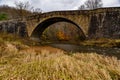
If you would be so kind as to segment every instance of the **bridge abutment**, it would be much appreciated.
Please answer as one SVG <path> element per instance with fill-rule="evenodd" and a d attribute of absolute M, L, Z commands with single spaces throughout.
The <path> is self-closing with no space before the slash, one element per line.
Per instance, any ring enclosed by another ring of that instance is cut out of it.
<path fill-rule="evenodd" d="M 28 37 L 27 28 L 25 27 L 27 27 L 25 22 L 21 21 L 10 20 L 8 21 L 1 21 L 0 24 L 0 33 L 4 34 L 5 33 L 6 34 L 7 33 L 16 35 L 22 37 Z"/>
<path fill-rule="evenodd" d="M 120 11 L 116 10 L 118 11 L 108 11 L 103 13 L 93 14 L 91 15 L 90 26 L 89 24 L 89 29 L 88 34 L 90 35 L 88 35 L 90 39 L 103 38 L 104 38 L 119 39 L 120 37 Z"/>

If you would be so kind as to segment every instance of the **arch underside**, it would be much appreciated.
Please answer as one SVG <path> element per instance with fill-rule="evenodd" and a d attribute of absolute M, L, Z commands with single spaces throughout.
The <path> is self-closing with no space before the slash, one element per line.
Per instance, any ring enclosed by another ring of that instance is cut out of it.
<path fill-rule="evenodd" d="M 31 38 L 35 40 L 40 40 L 40 37 L 46 28 L 55 23 L 60 22 L 67 22 L 72 24 L 76 26 L 82 33 L 83 38 L 87 38 L 86 37 L 83 31 L 80 27 L 80 26 L 77 25 L 77 24 L 70 20 L 65 18 L 57 17 L 53 17 L 55 18 L 50 18 L 40 23 L 33 31 L 31 35 Z"/>

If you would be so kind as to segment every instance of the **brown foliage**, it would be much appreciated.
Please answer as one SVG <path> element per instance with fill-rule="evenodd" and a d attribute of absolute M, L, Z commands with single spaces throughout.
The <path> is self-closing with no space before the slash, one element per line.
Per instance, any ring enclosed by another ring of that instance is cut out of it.
<path fill-rule="evenodd" d="M 67 35 L 62 31 L 58 31 L 57 34 L 58 39 L 63 41 L 67 41 L 70 40 L 69 36 Z"/>
<path fill-rule="evenodd" d="M 63 22 L 60 22 L 56 23 L 50 26 L 44 31 L 42 35 L 42 38 L 45 42 L 45 40 L 56 41 L 68 41 L 66 42 L 71 41 L 81 40 L 82 36 L 82 34 L 79 29 L 75 26 L 69 23 Z"/>

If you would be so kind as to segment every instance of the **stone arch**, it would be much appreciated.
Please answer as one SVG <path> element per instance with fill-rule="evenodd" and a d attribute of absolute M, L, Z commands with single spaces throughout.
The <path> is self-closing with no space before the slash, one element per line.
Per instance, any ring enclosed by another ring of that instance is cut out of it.
<path fill-rule="evenodd" d="M 33 31 L 31 35 L 31 38 L 34 40 L 39 41 L 40 39 L 40 37 L 46 28 L 55 23 L 60 22 L 67 22 L 72 24 L 76 26 L 82 33 L 83 38 L 85 39 L 86 37 L 85 33 L 83 31 L 79 25 L 78 25 L 74 22 L 68 19 L 60 17 L 54 17 L 47 19 L 38 24 L 37 26 Z"/>

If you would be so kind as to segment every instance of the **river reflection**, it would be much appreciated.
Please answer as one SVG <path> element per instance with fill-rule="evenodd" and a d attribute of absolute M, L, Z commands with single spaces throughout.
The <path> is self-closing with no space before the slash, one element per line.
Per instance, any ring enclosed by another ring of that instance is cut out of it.
<path fill-rule="evenodd" d="M 111 56 L 116 56 L 119 60 L 120 58 L 120 48 L 107 48 L 92 46 L 85 46 L 81 45 L 67 44 L 60 44 L 56 43 L 58 44 L 48 44 L 48 45 L 53 47 L 62 49 L 68 52 L 76 52 L 89 53 L 93 52 L 104 55 Z"/>

